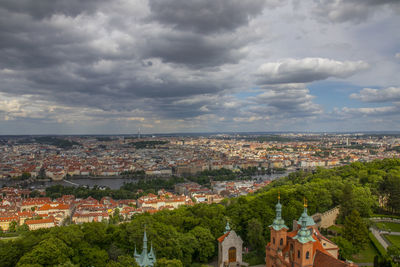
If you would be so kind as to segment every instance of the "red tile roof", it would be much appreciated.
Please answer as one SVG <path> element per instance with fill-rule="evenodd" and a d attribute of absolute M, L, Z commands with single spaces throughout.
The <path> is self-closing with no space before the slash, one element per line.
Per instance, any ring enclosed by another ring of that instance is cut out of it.
<path fill-rule="evenodd" d="M 50 223 L 54 223 L 54 218 L 52 217 L 44 219 L 32 220 L 28 220 L 24 222 L 28 225 L 37 224 Z"/>
<path fill-rule="evenodd" d="M 222 243 L 224 239 L 228 236 L 230 232 L 228 232 L 226 233 L 217 239 L 220 243 Z"/>
<path fill-rule="evenodd" d="M 316 267 L 328 267 L 326 266 L 333 267 L 347 267 L 350 265 L 340 260 L 335 258 L 329 254 L 327 254 L 319 250 L 317 250 L 315 255 L 314 260 L 313 266 Z"/>

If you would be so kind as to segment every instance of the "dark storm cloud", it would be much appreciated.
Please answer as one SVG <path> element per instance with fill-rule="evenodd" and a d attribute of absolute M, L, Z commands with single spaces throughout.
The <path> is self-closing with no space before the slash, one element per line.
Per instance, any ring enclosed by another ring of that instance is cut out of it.
<path fill-rule="evenodd" d="M 94 37 L 94 33 L 86 33 L 77 31 L 66 17 L 53 18 L 53 20 L 37 21 L 23 14 L 10 13 L 0 9 L 0 46 L 0 67 L 18 69 L 44 68 L 62 64 L 66 62 L 91 62 L 107 55 L 101 54 L 89 46 L 92 37 Z"/>
<path fill-rule="evenodd" d="M 188 66 L 197 68 L 206 67 L 218 66 L 229 63 L 237 63 L 245 54 L 239 51 L 239 48 L 244 44 L 228 35 L 227 36 L 223 35 L 212 37 L 203 36 L 189 33 L 172 33 L 163 36 L 151 37 L 148 39 L 144 55 L 148 57 L 159 57 L 165 62 L 184 64 Z"/>
<path fill-rule="evenodd" d="M 288 27 L 297 31 L 290 20 L 282 22 L 287 12 L 292 12 L 290 6 L 275 8 L 292 1 L 268 0 L 185 0 L 97 1 L 59 0 L 29 1 L 5 0 L 0 2 L 0 123 L 17 118 L 20 125 L 24 121 L 40 120 L 67 127 L 74 125 L 96 127 L 96 123 L 107 125 L 118 125 L 117 121 L 127 125 L 144 122 L 167 121 L 163 127 L 184 127 L 191 123 L 201 125 L 209 123 L 218 127 L 240 127 L 241 123 L 257 122 L 257 127 L 265 120 L 280 122 L 288 118 L 296 120 L 304 116 L 308 120 L 321 114 L 322 110 L 306 87 L 301 84 L 292 85 L 282 84 L 308 82 L 330 78 L 346 78 L 369 66 L 364 61 L 346 61 L 342 54 L 317 51 L 310 53 L 316 40 L 313 33 L 326 42 L 332 41 L 317 31 L 318 26 L 311 24 L 308 43 L 299 42 L 291 44 L 284 37 Z M 350 51 L 353 55 L 360 55 L 359 59 L 368 60 L 362 49 L 360 54 Z M 307 16 L 314 2 L 307 2 Z M 329 32 L 335 40 L 337 28 Z M 250 97 L 255 91 L 261 93 L 256 97 Z M 328 59 L 322 57 L 339 58 L 344 61 Z M 368 1 L 368 6 L 374 6 L 374 1 Z M 310 26 L 299 21 L 306 29 Z M 328 6 L 334 10 L 340 7 Z M 317 23 L 312 19 L 307 23 Z"/>
<path fill-rule="evenodd" d="M 54 14 L 63 14 L 69 16 L 75 16 L 82 13 L 93 13 L 103 3 L 109 1 L 101 0 L 67 0 L 69 1 L 61 0 L 40 0 L 36 1 L 28 0 L 2 0 L 0 3 L 0 8 L 19 13 L 28 14 L 33 17 L 37 19 L 42 19 L 50 16 Z"/>
<path fill-rule="evenodd" d="M 152 13 L 151 18 L 157 20 L 161 23 L 166 24 L 170 24 L 178 29 L 204 33 L 212 33 L 226 31 L 231 31 L 239 27 L 247 24 L 251 18 L 260 14 L 266 5 L 273 6 L 279 5 L 279 1 L 255 0 L 249 0 L 245 1 L 239 0 L 223 0 L 219 1 L 211 0 L 195 0 L 191 1 L 183 0 L 150 0 L 149 3 Z"/>

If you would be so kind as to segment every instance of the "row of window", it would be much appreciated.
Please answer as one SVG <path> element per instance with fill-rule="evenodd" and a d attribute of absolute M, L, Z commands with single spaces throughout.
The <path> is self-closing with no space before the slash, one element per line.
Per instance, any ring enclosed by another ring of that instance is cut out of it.
<path fill-rule="evenodd" d="M 310 257 L 310 253 L 308 250 L 306 253 L 306 259 L 309 259 Z M 283 245 L 283 238 L 281 238 L 280 241 L 280 245 Z M 290 244 L 290 250 L 293 251 L 293 244 Z M 298 250 L 298 258 L 300 258 L 300 250 Z M 273 238 L 273 244 L 275 244 L 275 238 Z"/>

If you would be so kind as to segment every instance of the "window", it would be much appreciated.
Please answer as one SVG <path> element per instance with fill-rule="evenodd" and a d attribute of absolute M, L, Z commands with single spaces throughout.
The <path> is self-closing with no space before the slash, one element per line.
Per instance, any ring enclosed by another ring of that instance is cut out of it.
<path fill-rule="evenodd" d="M 309 259 L 310 258 L 310 254 L 308 250 L 306 253 L 306 259 Z"/>
<path fill-rule="evenodd" d="M 280 241 L 280 245 L 283 245 L 283 238 L 281 238 Z"/>
<path fill-rule="evenodd" d="M 290 244 L 290 250 L 293 251 L 293 244 Z"/>
<path fill-rule="evenodd" d="M 298 255 L 298 258 L 300 258 L 300 250 L 298 250 L 298 254 L 297 252 Z"/>
<path fill-rule="evenodd" d="M 273 244 L 275 244 L 275 238 L 273 238 Z"/>

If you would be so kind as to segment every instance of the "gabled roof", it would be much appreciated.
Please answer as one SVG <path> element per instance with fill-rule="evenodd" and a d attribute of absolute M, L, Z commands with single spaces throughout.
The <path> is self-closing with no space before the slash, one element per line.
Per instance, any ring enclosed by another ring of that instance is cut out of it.
<path fill-rule="evenodd" d="M 229 235 L 230 231 L 226 233 L 217 239 L 221 244 L 228 235 Z"/>
<path fill-rule="evenodd" d="M 316 267 L 323 267 L 327 266 L 332 267 L 346 267 L 350 265 L 340 260 L 333 257 L 329 254 L 325 253 L 320 250 L 317 250 L 314 259 L 313 266 Z"/>

